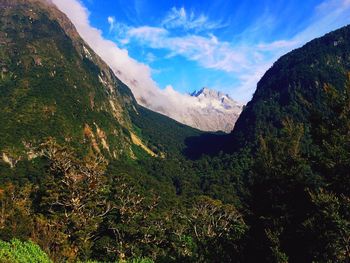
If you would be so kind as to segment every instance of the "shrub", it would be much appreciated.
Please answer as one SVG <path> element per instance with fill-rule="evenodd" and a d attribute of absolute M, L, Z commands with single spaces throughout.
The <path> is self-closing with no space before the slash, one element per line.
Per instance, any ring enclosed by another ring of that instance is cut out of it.
<path fill-rule="evenodd" d="M 30 241 L 23 242 L 16 239 L 14 239 L 9 242 L 0 241 L 0 262 L 9 263 L 50 263 L 52 262 L 45 252 L 43 252 L 39 246 Z"/>

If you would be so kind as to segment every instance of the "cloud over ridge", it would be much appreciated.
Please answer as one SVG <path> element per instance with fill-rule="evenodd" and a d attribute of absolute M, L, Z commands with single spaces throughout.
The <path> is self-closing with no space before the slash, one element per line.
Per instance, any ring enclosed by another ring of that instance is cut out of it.
<path fill-rule="evenodd" d="M 162 90 L 152 78 L 153 68 L 130 57 L 127 48 L 130 43 L 146 46 L 156 50 L 166 50 L 168 58 L 179 56 L 196 63 L 201 67 L 209 70 L 222 72 L 236 77 L 238 83 L 232 84 L 230 93 L 231 97 L 238 98 L 242 101 L 249 101 L 256 87 L 257 82 L 278 57 L 289 51 L 302 45 L 312 39 L 350 22 L 350 0 L 324 0 L 315 8 L 314 13 L 310 15 L 309 24 L 289 38 L 276 39 L 270 42 L 252 41 L 256 34 L 264 34 L 264 27 L 273 25 L 274 19 L 270 18 L 268 13 L 263 15 L 259 21 L 244 30 L 240 39 L 235 42 L 223 41 L 215 34 L 215 30 L 224 28 L 228 25 L 220 21 L 214 21 L 202 13 L 197 14 L 182 7 L 172 7 L 156 25 L 140 25 L 134 26 L 123 23 L 119 23 L 115 17 L 110 16 L 105 19 L 109 24 L 109 31 L 116 36 L 116 41 L 107 40 L 102 36 L 102 32 L 90 25 L 89 12 L 79 0 L 51 0 L 54 4 L 70 18 L 82 37 L 90 46 L 113 70 L 118 77 L 129 86 L 140 104 L 166 115 L 179 121 L 194 126 L 188 118 L 188 112 L 192 110 L 203 109 L 209 105 L 186 94 L 179 93 L 170 84 Z M 145 56 L 145 61 L 152 62 L 158 58 L 151 52 L 147 52 Z M 189 87 L 192 89 L 201 87 Z"/>
<path fill-rule="evenodd" d="M 207 103 L 199 100 L 186 94 L 182 94 L 174 90 L 171 85 L 161 90 L 151 77 L 151 68 L 148 66 L 135 60 L 128 55 L 128 51 L 117 46 L 117 44 L 109 40 L 104 39 L 101 31 L 91 26 L 89 20 L 89 11 L 77 0 L 51 0 L 55 5 L 71 19 L 78 32 L 87 43 L 112 69 L 121 80 L 130 87 L 134 95 L 140 104 L 170 117 L 178 121 L 198 128 L 202 128 L 200 123 L 194 124 L 192 119 L 189 116 L 188 112 L 193 110 L 200 114 L 200 109 L 207 107 Z M 155 33 L 160 34 L 164 33 L 162 29 L 152 29 L 147 27 L 134 29 L 135 34 L 141 33 L 146 34 L 151 30 L 153 35 Z M 108 20 L 110 23 L 111 28 L 117 26 L 113 17 L 109 17 Z"/>

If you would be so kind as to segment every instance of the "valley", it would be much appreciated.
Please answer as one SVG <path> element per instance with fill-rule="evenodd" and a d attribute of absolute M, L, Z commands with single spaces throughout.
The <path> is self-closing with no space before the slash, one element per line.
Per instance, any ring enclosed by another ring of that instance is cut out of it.
<path fill-rule="evenodd" d="M 71 21 L 52 3 L 45 0 L 0 0 L 0 262 L 296 262 L 350 262 L 350 26 L 342 27 L 284 55 L 275 62 L 258 83 L 252 100 L 244 107 L 228 95 L 204 88 L 188 96 L 204 105 L 200 112 L 191 111 L 187 123 L 159 110 L 154 111 L 138 103 L 138 97 L 93 50 L 80 36 Z M 204 111 L 211 115 L 203 121 Z"/>

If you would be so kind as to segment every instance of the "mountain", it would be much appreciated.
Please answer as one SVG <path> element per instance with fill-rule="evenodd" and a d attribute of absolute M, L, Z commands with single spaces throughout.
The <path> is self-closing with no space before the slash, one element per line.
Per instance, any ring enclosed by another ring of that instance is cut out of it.
<path fill-rule="evenodd" d="M 195 91 L 190 95 L 198 101 L 200 106 L 190 109 L 188 116 L 189 120 L 186 122 L 191 126 L 196 127 L 199 129 L 207 131 L 223 131 L 228 133 L 232 131 L 235 123 L 239 116 L 242 110 L 243 105 L 233 100 L 229 95 L 207 88 L 203 88 L 199 91 Z M 190 125 L 191 121 L 193 124 Z"/>
<path fill-rule="evenodd" d="M 232 139 L 237 147 L 243 147 L 247 145 L 257 145 L 259 136 L 277 135 L 283 126 L 283 122 L 287 119 L 292 120 L 297 123 L 304 123 L 310 129 L 312 117 L 316 114 L 326 113 L 330 111 L 327 102 L 327 87 L 334 87 L 338 92 L 343 92 L 348 82 L 348 75 L 350 71 L 350 26 L 347 26 L 308 43 L 304 46 L 289 53 L 280 58 L 265 74 L 259 82 L 253 98 L 246 106 L 236 123 L 235 129 L 232 134 Z"/>
<path fill-rule="evenodd" d="M 45 254 L 54 262 L 261 262 L 347 262 L 350 257 L 350 194 L 350 26 L 339 29 L 311 42 L 279 59 L 260 81 L 253 98 L 243 110 L 232 133 L 204 133 L 139 105 L 130 90 L 79 36 L 70 21 L 54 6 L 43 0 L 0 0 L 0 244 L 5 250 L 11 246 L 10 257 L 33 257 L 33 250 L 45 262 L 49 261 Z M 205 108 L 233 110 L 237 108 L 228 96 L 208 89 L 204 89 L 184 97 L 185 104 L 194 103 Z"/>
<path fill-rule="evenodd" d="M 232 131 L 235 122 L 242 111 L 243 105 L 235 101 L 227 95 L 208 88 L 203 88 L 199 91 L 195 91 L 191 94 L 181 94 L 175 91 L 171 88 L 168 88 L 160 92 L 159 91 L 146 95 L 137 93 L 138 87 L 132 87 L 135 85 L 131 83 L 132 90 L 136 91 L 136 99 L 142 106 L 167 116 L 179 122 L 203 131 L 212 132 L 222 131 L 228 133 Z"/>
<path fill-rule="evenodd" d="M 91 259 L 101 262 L 154 262 L 197 262 L 205 259 L 212 262 L 220 256 L 226 263 L 236 256 L 237 241 L 242 239 L 246 228 L 243 218 L 233 204 L 227 204 L 212 198 L 224 196 L 232 202 L 240 203 L 237 197 L 231 197 L 234 185 L 240 182 L 230 176 L 211 182 L 211 177 L 221 173 L 223 165 L 210 170 L 206 161 L 198 165 L 186 158 L 192 152 L 201 158 L 202 152 L 188 150 L 192 140 L 204 136 L 202 132 L 138 105 L 131 91 L 93 51 L 79 35 L 68 18 L 47 0 L 0 0 L 0 211 L 0 240 L 4 246 L 13 246 L 14 254 L 26 257 L 28 253 L 17 253 L 22 247 L 18 240 L 31 240 L 25 246 L 39 250 L 32 242 L 38 244 L 48 255 L 53 262 L 87 262 Z M 218 224 L 213 231 L 208 232 L 202 222 L 203 215 L 206 222 Z M 219 248 L 227 248 L 231 252 L 222 257 Z M 200 238 L 195 237 L 198 226 L 202 229 Z M 233 238 L 222 238 L 232 234 Z"/>
<path fill-rule="evenodd" d="M 231 142 L 234 150 L 243 153 L 240 161 L 247 161 L 243 154 L 248 152 L 248 159 L 252 160 L 252 164 L 244 175 L 248 192 L 247 203 L 251 216 L 248 223 L 251 227 L 247 262 L 347 262 L 350 257 L 349 246 L 350 229 L 342 224 L 349 226 L 350 156 L 350 26 L 346 26 L 312 41 L 280 58 L 266 73 L 258 83 L 256 92 L 241 114 L 231 135 Z"/>
<path fill-rule="evenodd" d="M 131 114 L 141 115 L 145 111 L 137 103 L 129 88 L 118 79 L 111 70 L 80 37 L 69 19 L 54 6 L 47 1 L 39 0 L 0 0 L 0 68 L 1 72 L 0 85 L 1 94 L 0 103 L 0 151 L 2 159 L 13 166 L 19 159 L 36 157 L 32 150 L 39 144 L 52 136 L 58 143 L 70 145 L 81 152 L 85 152 L 91 149 L 96 152 L 100 152 L 109 158 L 118 159 L 125 157 L 135 159 L 140 152 L 154 156 L 162 154 L 155 145 L 148 145 L 141 136 L 150 137 L 135 125 L 131 118 Z M 177 149 L 184 147 L 184 139 L 181 135 L 183 131 L 188 130 L 187 134 L 199 134 L 200 132 L 163 117 L 162 122 L 172 122 L 173 130 L 163 129 L 164 134 L 177 129 L 179 137 L 173 136 Z M 153 143 L 161 147 L 161 143 L 153 136 Z M 176 141 L 180 136 L 182 141 Z"/>
<path fill-rule="evenodd" d="M 204 131 L 224 131 L 229 133 L 233 127 L 232 123 L 237 119 L 235 115 L 240 113 L 240 109 L 234 112 L 229 111 L 220 107 L 216 107 L 214 111 L 211 111 L 211 102 L 200 102 L 195 98 L 188 95 L 190 94 L 183 94 L 173 89 L 170 85 L 162 89 L 152 80 L 150 67 L 136 61 L 128 56 L 124 49 L 121 48 L 111 41 L 104 39 L 97 29 L 91 27 L 88 23 L 88 14 L 85 9 L 81 8 L 75 4 L 72 7 L 64 1 L 56 0 L 51 1 L 70 18 L 83 38 L 94 50 L 111 68 L 117 77 L 130 88 L 135 98 L 139 104 L 151 110 L 162 114 L 182 123 Z M 236 106 L 241 106 L 238 102 Z M 226 118 L 230 122 L 225 122 Z"/>
<path fill-rule="evenodd" d="M 226 94 L 207 88 L 203 88 L 198 91 L 195 91 L 189 95 L 185 94 L 178 98 L 179 95 L 173 94 L 174 98 L 182 101 L 180 102 L 165 104 L 161 106 L 157 106 L 144 99 L 140 99 L 140 103 L 146 107 L 176 120 L 179 122 L 203 131 L 212 132 L 217 132 L 221 131 L 229 134 L 233 129 L 234 125 L 240 114 L 243 108 L 243 105 L 235 101 Z M 172 95 L 172 91 L 168 97 Z"/>

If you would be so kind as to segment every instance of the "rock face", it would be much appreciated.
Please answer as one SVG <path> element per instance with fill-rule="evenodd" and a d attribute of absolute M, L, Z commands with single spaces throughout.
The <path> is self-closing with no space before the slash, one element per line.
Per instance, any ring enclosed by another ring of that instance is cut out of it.
<path fill-rule="evenodd" d="M 208 132 L 213 132 L 222 131 L 227 133 L 231 132 L 243 108 L 243 105 L 235 101 L 226 94 L 207 88 L 202 88 L 201 90 L 188 94 L 181 94 L 171 89 L 164 92 L 157 92 L 148 96 L 147 98 L 135 93 L 135 98 L 142 106 L 167 116 L 179 122 L 197 129 Z M 131 87 L 133 92 L 138 89 Z"/>
<path fill-rule="evenodd" d="M 198 103 L 194 104 L 198 106 L 189 109 L 188 118 L 184 122 L 189 125 L 205 131 L 218 131 L 231 132 L 237 119 L 242 111 L 243 105 L 233 100 L 229 95 L 207 88 L 202 88 L 201 90 L 193 92 L 191 95 Z"/>
<path fill-rule="evenodd" d="M 227 133 L 231 132 L 243 108 L 243 105 L 235 101 L 226 94 L 207 88 L 202 88 L 201 90 L 193 92 L 192 94 L 180 94 L 174 91 L 173 90 L 164 94 L 160 93 L 155 94 L 152 96 L 159 96 L 157 100 L 146 99 L 145 97 L 136 97 L 137 101 L 143 106 L 149 109 L 167 116 L 179 122 L 197 129 L 208 132 L 213 132 L 222 131 Z M 162 104 L 157 102 L 162 101 Z"/>

